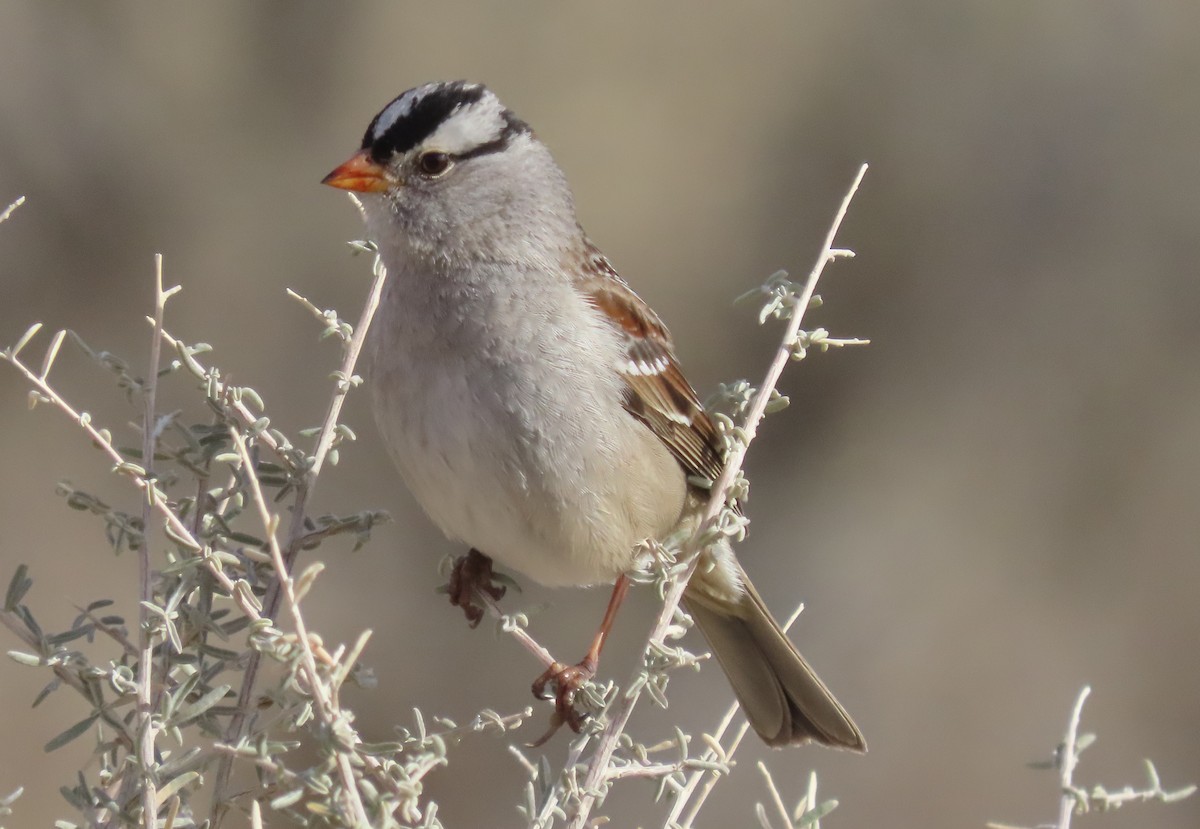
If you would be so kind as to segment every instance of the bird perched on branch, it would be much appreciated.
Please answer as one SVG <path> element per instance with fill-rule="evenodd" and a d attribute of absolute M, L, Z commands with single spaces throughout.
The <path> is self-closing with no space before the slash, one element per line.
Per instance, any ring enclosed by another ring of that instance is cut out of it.
<path fill-rule="evenodd" d="M 531 128 L 482 85 L 447 81 L 413 88 L 389 103 L 370 123 L 359 151 L 325 178 L 323 183 L 359 193 L 367 227 L 389 274 L 366 351 L 377 421 L 395 463 L 421 506 L 447 536 L 471 546 L 451 578 L 451 598 L 476 623 L 483 613 L 473 602 L 473 590 L 502 591 L 490 581 L 492 558 L 547 586 L 616 584 L 605 620 L 587 656 L 576 666 L 555 665 L 535 682 L 535 694 L 555 684 L 558 712 L 576 730 L 580 724 L 571 704 L 576 687 L 592 676 L 641 541 L 663 537 L 695 520 L 707 493 L 689 485 L 689 476 L 715 481 L 723 466 L 717 431 L 682 372 L 665 324 L 628 286 L 580 227 L 566 177 Z M 697 568 L 683 599 L 724 670 L 754 730 L 771 746 L 812 742 L 861 751 L 866 744 L 856 725 L 780 629 L 725 541 L 704 552 L 710 565 Z"/>

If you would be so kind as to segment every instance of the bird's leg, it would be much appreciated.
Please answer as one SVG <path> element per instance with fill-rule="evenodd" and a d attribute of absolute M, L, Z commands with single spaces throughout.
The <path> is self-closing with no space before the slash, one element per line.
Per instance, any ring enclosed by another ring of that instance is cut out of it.
<path fill-rule="evenodd" d="M 629 581 L 625 575 L 621 575 L 616 582 L 600 627 L 587 653 L 578 664 L 565 666 L 555 661 L 533 684 L 532 689 L 534 696 L 540 699 L 554 698 L 556 703 L 556 720 L 566 723 L 578 734 L 586 717 L 574 710 L 573 703 L 576 690 L 595 675 L 601 651 L 613 626 L 617 612 L 629 588 Z M 557 691 L 552 694 L 547 693 L 547 686 L 553 682 Z"/>
<path fill-rule="evenodd" d="M 457 559 L 451 572 L 447 591 L 452 605 L 462 608 L 471 628 L 477 627 L 483 617 L 483 610 L 474 600 L 474 592 L 478 591 L 498 601 L 506 593 L 506 586 L 493 584 L 492 559 L 475 549 L 471 549 L 468 554 Z"/>

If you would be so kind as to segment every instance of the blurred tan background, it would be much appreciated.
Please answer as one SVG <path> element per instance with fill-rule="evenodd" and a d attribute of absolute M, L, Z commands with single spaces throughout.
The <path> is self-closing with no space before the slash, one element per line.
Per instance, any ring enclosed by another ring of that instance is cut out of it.
<path fill-rule="evenodd" d="M 41 0 L 0 5 L 0 203 L 25 193 L 29 201 L 0 231 L 0 340 L 11 344 L 32 320 L 79 330 L 91 342 L 144 364 L 153 252 L 164 252 L 168 283 L 185 285 L 169 309 L 169 327 L 190 341 L 211 341 L 227 374 L 262 391 L 277 424 L 294 429 L 319 422 L 336 353 L 284 288 L 355 316 L 369 266 L 343 244 L 362 233 L 349 203 L 317 182 L 356 147 L 369 118 L 399 91 L 433 78 L 485 80 L 549 142 L 574 185 L 583 222 L 622 272 L 671 324 L 686 368 L 704 395 L 725 379 L 760 376 L 777 334 L 731 300 L 780 267 L 804 274 L 859 162 L 873 164 L 839 241 L 859 257 L 832 267 L 814 323 L 874 344 L 795 365 L 783 384 L 795 405 L 769 421 L 750 458 L 752 533 L 743 560 L 778 613 L 808 603 L 793 636 L 865 730 L 872 749 L 864 758 L 808 749 L 768 754 L 780 785 L 797 796 L 808 768 L 820 770 L 823 793 L 842 802 L 829 827 L 979 826 L 993 818 L 1031 825 L 1052 819 L 1058 798 L 1053 776 L 1023 767 L 1053 749 L 1079 687 L 1094 684 L 1083 727 L 1100 733 L 1080 772 L 1080 782 L 1141 783 L 1140 757 L 1156 759 L 1168 786 L 1200 780 L 1200 555 L 1200 368 L 1200 163 L 1200 8 L 1193 2 L 844 2 L 701 4 L 353 3 L 71 4 Z M 507 713 L 525 706 L 536 665 L 511 642 L 473 630 L 433 592 L 438 558 L 455 551 L 421 517 L 384 457 L 361 394 L 346 415 L 362 438 L 322 480 L 316 509 L 385 508 L 397 518 L 362 552 L 321 551 L 330 566 L 308 603 L 311 622 L 333 641 L 376 630 L 368 657 L 386 690 L 353 696 L 365 736 L 384 740 L 414 705 L 464 720 L 486 705 Z M 37 580 L 29 600 L 47 625 L 64 626 L 89 598 L 133 596 L 135 560 L 108 553 L 98 520 L 67 510 L 52 488 L 64 476 L 130 509 L 136 502 L 71 426 L 47 409 L 27 414 L 22 383 L 0 371 L 0 583 L 24 560 Z M 67 691 L 28 711 L 45 675 L 6 661 L 0 676 L 0 792 L 27 786 L 12 825 L 43 825 L 70 813 L 56 791 L 86 754 L 85 740 L 47 756 L 40 746 L 87 711 Z M 476 738 L 427 780 L 448 827 L 516 827 L 521 772 L 498 739 Z M 528 590 L 509 605 L 551 603 L 533 620 L 535 634 L 562 658 L 577 658 L 602 612 L 607 592 Z M 764 791 L 752 761 L 769 753 L 755 743 L 715 794 L 703 826 L 747 826 Z M 731 696 L 718 670 L 674 680 L 672 714 L 693 730 L 709 729 Z M 59 386 L 118 426 L 135 416 L 99 372 L 70 355 L 57 375 Z M 1197 827 L 1200 799 L 1085 818 L 1086 826 Z M 651 598 L 643 591 L 621 618 L 602 673 L 625 679 L 650 616 Z M 615 826 L 656 825 L 649 785 L 625 784 L 609 800 Z M 542 708 L 524 739 L 541 732 Z M 546 748 L 560 762 L 565 739 Z"/>

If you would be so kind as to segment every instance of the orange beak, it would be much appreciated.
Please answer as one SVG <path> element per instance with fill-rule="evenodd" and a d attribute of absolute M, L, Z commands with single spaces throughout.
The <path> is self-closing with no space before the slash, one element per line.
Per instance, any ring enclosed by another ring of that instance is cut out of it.
<path fill-rule="evenodd" d="M 386 177 L 386 171 L 383 166 L 372 160 L 368 150 L 361 150 L 344 163 L 335 169 L 322 180 L 323 184 L 350 191 L 361 192 L 381 192 L 388 189 L 389 183 Z"/>

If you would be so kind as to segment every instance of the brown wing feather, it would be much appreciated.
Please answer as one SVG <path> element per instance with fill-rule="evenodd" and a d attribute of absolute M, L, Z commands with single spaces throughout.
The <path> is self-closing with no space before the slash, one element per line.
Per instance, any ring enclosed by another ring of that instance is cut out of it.
<path fill-rule="evenodd" d="M 588 299 L 627 339 L 627 364 L 618 367 L 627 384 L 625 408 L 659 437 L 689 474 L 713 480 L 719 476 L 723 466 L 720 441 L 714 424 L 702 407 L 694 390 L 683 374 L 674 353 L 670 334 L 658 316 L 630 289 L 603 255 L 589 243 L 580 289 Z"/>

